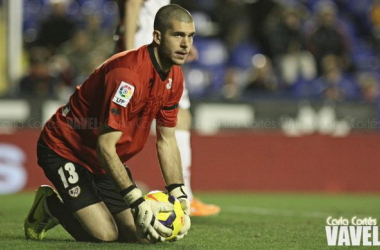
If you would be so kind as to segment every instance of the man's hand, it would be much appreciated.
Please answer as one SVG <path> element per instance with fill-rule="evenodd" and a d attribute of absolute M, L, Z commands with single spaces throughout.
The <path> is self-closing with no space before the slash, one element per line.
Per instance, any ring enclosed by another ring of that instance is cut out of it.
<path fill-rule="evenodd" d="M 137 188 L 132 186 L 126 189 L 127 193 L 123 196 L 125 201 L 131 209 L 133 215 L 137 233 L 137 237 L 141 239 L 146 238 L 152 243 L 159 242 L 164 242 L 166 237 L 170 236 L 172 234 L 172 230 L 170 228 L 166 227 L 157 220 L 156 217 L 159 212 L 169 212 L 174 210 L 174 206 L 169 202 L 158 202 L 146 200 L 142 197 L 142 192 Z"/>
<path fill-rule="evenodd" d="M 172 241 L 176 241 L 183 238 L 187 233 L 191 226 L 190 213 L 190 203 L 188 199 L 188 197 L 184 190 L 185 186 L 182 184 L 172 184 L 167 187 L 167 190 L 170 192 L 168 193 L 178 199 L 184 212 L 184 222 L 183 226 L 178 234 Z"/>

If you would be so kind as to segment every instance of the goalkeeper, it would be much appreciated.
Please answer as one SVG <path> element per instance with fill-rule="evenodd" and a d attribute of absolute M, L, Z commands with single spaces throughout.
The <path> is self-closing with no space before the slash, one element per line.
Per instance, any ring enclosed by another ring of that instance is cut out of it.
<path fill-rule="evenodd" d="M 38 162 L 47 177 L 54 185 L 60 196 L 49 186 L 42 186 L 37 190 L 35 199 L 24 225 L 26 239 L 41 240 L 47 231 L 59 223 L 78 241 L 116 241 L 129 242 L 140 241 L 161 242 L 171 235 L 172 230 L 162 225 L 156 218 L 158 211 L 171 211 L 174 207 L 168 202 L 153 202 L 143 199 L 141 191 L 135 185 L 128 168 L 123 164 L 139 152 L 145 145 L 153 118 L 157 120 L 157 154 L 163 176 L 169 193 L 178 198 L 185 213 L 184 225 L 175 240 L 182 239 L 190 227 L 189 202 L 184 191 L 182 170 L 180 157 L 174 134 L 177 120 L 178 105 L 183 89 L 183 77 L 181 68 L 192 45 L 195 29 L 193 20 L 188 11 L 177 5 L 168 5 L 161 8 L 156 15 L 154 23 L 153 42 L 136 50 L 116 54 L 95 70 L 70 98 L 68 104 L 58 109 L 44 127 L 37 145 Z"/>

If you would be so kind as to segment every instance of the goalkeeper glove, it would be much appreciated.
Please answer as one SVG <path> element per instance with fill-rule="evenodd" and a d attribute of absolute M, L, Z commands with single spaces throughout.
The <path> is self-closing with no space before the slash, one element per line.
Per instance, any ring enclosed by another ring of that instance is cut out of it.
<path fill-rule="evenodd" d="M 190 203 L 188 199 L 188 197 L 184 190 L 185 188 L 184 184 L 172 184 L 167 187 L 168 193 L 176 198 L 177 198 L 181 205 L 182 209 L 184 212 L 184 223 L 179 233 L 178 234 L 172 241 L 176 241 L 182 239 L 187 233 L 191 226 L 190 213 Z"/>
<path fill-rule="evenodd" d="M 158 221 L 156 217 L 159 212 L 169 212 L 174 210 L 174 206 L 169 202 L 160 202 L 145 200 L 142 196 L 142 191 L 134 186 L 131 186 L 121 192 L 125 201 L 130 208 L 133 215 L 137 233 L 137 237 L 141 239 L 146 238 L 152 243 L 165 241 L 165 237 L 171 236 L 173 230 L 165 226 Z"/>

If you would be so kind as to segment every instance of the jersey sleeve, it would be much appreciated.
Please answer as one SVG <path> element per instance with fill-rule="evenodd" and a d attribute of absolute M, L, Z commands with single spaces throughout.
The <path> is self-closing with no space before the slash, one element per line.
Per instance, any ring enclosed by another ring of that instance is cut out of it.
<path fill-rule="evenodd" d="M 110 71 L 105 77 L 105 84 L 104 88 L 105 92 L 104 102 L 102 108 L 100 116 L 100 122 L 116 130 L 120 131 L 129 126 L 128 119 L 130 114 L 133 107 L 133 103 L 136 103 L 139 95 L 139 90 L 137 86 L 139 86 L 139 78 L 137 74 L 133 71 L 128 69 L 118 68 Z"/>
<path fill-rule="evenodd" d="M 183 78 L 181 77 L 179 81 L 174 83 L 173 85 L 174 87 L 169 100 L 168 101 L 161 109 L 158 113 L 156 119 L 158 125 L 168 127 L 175 127 L 177 123 L 177 117 L 179 109 L 179 102 L 181 97 L 183 93 Z"/>

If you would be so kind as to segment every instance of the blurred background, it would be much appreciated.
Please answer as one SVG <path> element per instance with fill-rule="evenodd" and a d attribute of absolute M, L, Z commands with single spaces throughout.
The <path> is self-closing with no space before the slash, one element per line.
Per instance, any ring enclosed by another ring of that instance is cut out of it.
<path fill-rule="evenodd" d="M 199 52 L 199 60 L 183 66 L 186 83 L 192 100 L 193 130 L 192 138 L 193 152 L 193 190 L 198 191 L 251 191 L 380 192 L 380 161 L 378 156 L 380 97 L 380 0 L 192 0 L 171 1 L 188 9 L 194 17 L 197 32 L 194 43 Z M 75 88 L 116 50 L 113 38 L 118 20 L 117 2 L 112 0 L 0 0 L 0 195 L 34 188 L 47 181 L 36 163 L 35 149 L 38 136 L 43 125 L 59 106 L 64 105 Z M 134 175 L 152 188 L 162 188 L 154 150 L 154 137 L 152 136 L 143 152 L 130 162 Z"/>

